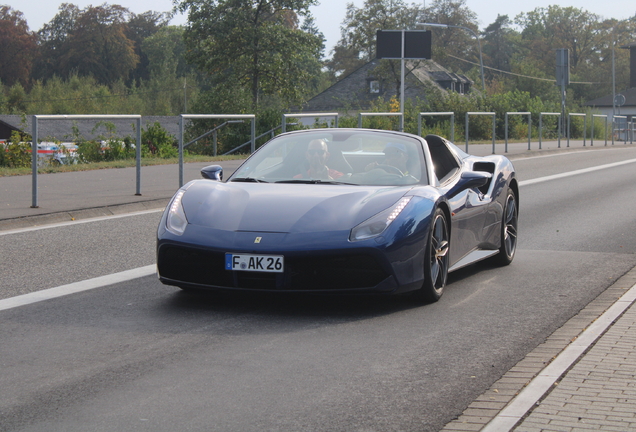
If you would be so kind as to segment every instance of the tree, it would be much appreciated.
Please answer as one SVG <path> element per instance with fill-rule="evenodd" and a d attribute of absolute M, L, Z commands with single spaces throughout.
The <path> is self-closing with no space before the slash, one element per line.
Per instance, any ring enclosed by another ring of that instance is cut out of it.
<path fill-rule="evenodd" d="M 167 27 L 171 14 L 152 11 L 148 11 L 141 14 L 131 14 L 126 27 L 126 36 L 134 43 L 134 50 L 139 59 L 139 63 L 131 74 L 131 79 L 136 82 L 143 80 L 150 79 L 149 60 L 142 47 L 142 45 L 147 38 L 151 37 L 161 29 Z"/>
<path fill-rule="evenodd" d="M 139 56 L 135 53 L 133 41 L 127 37 L 127 22 L 130 12 L 121 6 L 104 4 L 96 7 L 89 6 L 81 11 L 76 5 L 63 3 L 60 7 L 58 14 L 40 30 L 41 56 L 39 63 L 43 67 L 36 77 L 47 79 L 56 74 L 62 77 L 67 77 L 74 71 L 81 75 L 92 75 L 101 83 L 109 84 L 121 79 L 126 79 L 139 62 Z"/>
<path fill-rule="evenodd" d="M 463 29 L 451 27 L 446 29 L 433 28 L 433 57 L 437 62 L 441 62 L 445 67 L 454 71 L 467 72 L 470 68 L 475 70 L 475 76 L 479 77 L 479 51 L 478 42 L 471 33 Z M 425 12 L 425 22 L 438 23 L 469 28 L 479 35 L 476 14 L 466 6 L 466 0 L 434 0 Z"/>
<path fill-rule="evenodd" d="M 598 44 L 597 30 L 599 23 L 599 16 L 575 7 L 561 7 L 552 5 L 546 8 L 537 8 L 530 12 L 520 14 L 516 19 L 517 23 L 523 27 L 521 34 L 524 47 L 524 53 L 529 60 L 536 62 L 547 69 L 551 69 L 555 64 L 555 50 L 561 48 L 569 49 L 571 69 L 575 70 L 580 63 L 594 56 L 594 52 Z"/>
<path fill-rule="evenodd" d="M 203 72 L 207 73 L 215 92 L 227 94 L 228 87 L 237 93 L 250 93 L 251 99 L 251 109 L 257 112 L 261 96 L 270 96 L 279 98 L 287 103 L 296 103 L 302 100 L 306 84 L 311 77 L 309 63 L 318 63 L 320 59 L 318 55 L 322 42 L 322 38 L 298 28 L 299 16 L 310 16 L 309 8 L 316 0 L 184 0 L 179 5 L 180 10 L 188 13 L 188 25 L 185 32 L 185 39 L 188 52 L 186 58 Z"/>
<path fill-rule="evenodd" d="M 134 51 L 134 44 L 126 35 L 127 26 L 126 21 L 129 10 L 120 6 L 104 4 L 96 7 L 89 7 L 82 11 L 68 40 L 69 48 L 61 60 L 64 76 L 73 70 L 77 70 L 81 75 L 93 75 L 100 83 L 111 83 L 121 79 L 126 79 L 139 62 L 139 57 Z"/>
<path fill-rule="evenodd" d="M 0 6 L 0 65 L 0 81 L 5 84 L 11 86 L 16 83 L 27 86 L 34 58 L 36 54 L 37 46 L 37 38 L 36 34 L 30 31 L 22 13 L 14 10 L 8 6 Z"/>
<path fill-rule="evenodd" d="M 518 33 L 510 28 L 512 23 L 507 15 L 498 15 L 496 20 L 491 24 L 486 27 L 482 33 L 482 41 L 484 58 L 484 62 L 489 64 L 493 68 L 500 70 L 507 71 L 511 70 L 510 62 L 516 46 L 518 42 Z"/>
<path fill-rule="evenodd" d="M 422 10 L 419 5 L 413 4 L 409 6 L 402 0 L 365 0 L 364 6 L 358 8 L 352 3 L 348 4 L 345 18 L 341 25 L 341 38 L 334 48 L 332 59 L 325 64 L 334 77 L 345 76 L 372 60 L 376 55 L 376 36 L 377 30 L 392 30 L 415 29 L 418 21 L 422 16 Z"/>
<path fill-rule="evenodd" d="M 62 3 L 59 8 L 57 13 L 51 21 L 43 26 L 38 32 L 39 40 L 39 53 L 33 76 L 36 79 L 47 79 L 55 75 L 62 77 L 63 75 L 60 67 L 62 58 L 69 49 L 67 42 L 71 34 L 75 28 L 75 24 L 82 11 L 74 4 Z"/>

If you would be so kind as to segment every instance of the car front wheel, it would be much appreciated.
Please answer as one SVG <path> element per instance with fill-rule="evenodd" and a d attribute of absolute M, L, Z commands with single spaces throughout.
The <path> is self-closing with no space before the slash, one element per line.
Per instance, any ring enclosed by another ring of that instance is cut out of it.
<path fill-rule="evenodd" d="M 444 213 L 441 209 L 437 209 L 434 214 L 432 219 L 431 228 L 426 246 L 425 255 L 424 282 L 420 290 L 418 290 L 416 296 L 421 300 L 428 302 L 435 302 L 441 298 L 447 280 L 449 264 L 449 247 L 450 249 L 448 223 Z"/>

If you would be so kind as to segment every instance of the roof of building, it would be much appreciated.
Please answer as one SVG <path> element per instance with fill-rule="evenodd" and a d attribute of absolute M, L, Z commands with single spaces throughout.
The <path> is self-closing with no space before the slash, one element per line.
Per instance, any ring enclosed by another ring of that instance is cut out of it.
<path fill-rule="evenodd" d="M 613 95 L 611 94 L 587 102 L 585 105 L 595 107 L 610 107 L 614 106 L 613 101 Z M 636 88 L 632 88 L 625 90 L 616 94 L 622 94 L 625 98 L 625 103 L 621 106 L 636 106 Z"/>
<path fill-rule="evenodd" d="M 383 80 L 377 93 L 369 91 L 370 81 L 374 81 L 377 77 L 374 73 L 375 68 L 380 65 L 380 60 L 375 59 L 362 66 L 319 94 L 310 99 L 301 110 L 305 112 L 328 112 L 348 110 L 364 110 L 369 109 L 372 103 L 376 101 L 379 97 L 386 101 L 397 94 L 395 86 Z M 451 82 L 468 86 L 473 83 L 470 79 L 462 75 L 453 74 L 432 60 L 407 60 L 407 67 L 412 70 L 405 79 L 405 95 L 406 99 L 425 99 L 429 90 L 432 86 L 443 93 Z"/>

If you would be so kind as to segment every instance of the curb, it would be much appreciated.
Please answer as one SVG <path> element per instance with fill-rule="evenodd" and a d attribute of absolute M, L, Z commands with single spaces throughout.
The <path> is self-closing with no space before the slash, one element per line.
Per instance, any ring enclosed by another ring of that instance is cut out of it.
<path fill-rule="evenodd" d="M 446 424 L 441 431 L 446 432 L 471 432 L 485 430 L 488 424 L 500 415 L 503 410 L 514 402 L 517 397 L 535 378 L 540 376 L 557 357 L 567 348 L 576 344 L 577 339 L 609 309 L 619 301 L 623 295 L 636 285 L 636 267 L 626 273 L 578 313 L 563 325 L 507 372 L 486 391 L 472 402 L 459 417 Z M 548 390 L 534 401 L 533 407 L 554 388 L 555 378 Z M 575 360 L 574 364 L 581 360 L 584 354 Z M 528 408 L 526 415 L 533 410 Z M 499 430 L 512 430 L 506 427 Z M 594 346 L 595 340 L 590 346 Z"/>

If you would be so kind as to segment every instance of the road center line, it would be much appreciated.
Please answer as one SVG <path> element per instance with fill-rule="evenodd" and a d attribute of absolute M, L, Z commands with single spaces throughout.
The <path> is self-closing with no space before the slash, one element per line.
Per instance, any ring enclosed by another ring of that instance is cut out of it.
<path fill-rule="evenodd" d="M 10 298 L 0 300 L 0 311 L 14 308 L 76 293 L 127 281 L 134 279 L 151 275 L 156 272 L 156 265 L 151 265 L 82 281 L 43 290 L 30 293 Z"/>
<path fill-rule="evenodd" d="M 558 174 L 549 176 L 541 177 L 533 179 L 520 181 L 519 184 L 521 186 L 529 185 L 554 180 L 587 173 L 601 170 L 615 167 L 636 162 L 636 159 L 623 160 L 624 161 L 592 167 Z"/>

